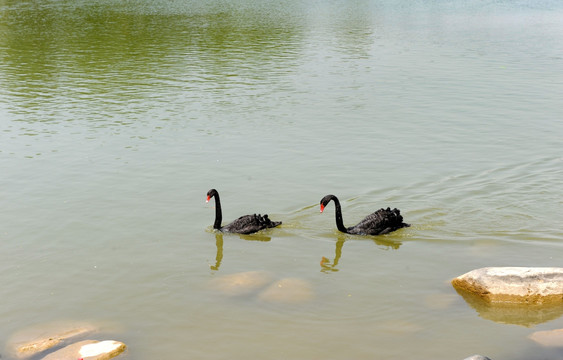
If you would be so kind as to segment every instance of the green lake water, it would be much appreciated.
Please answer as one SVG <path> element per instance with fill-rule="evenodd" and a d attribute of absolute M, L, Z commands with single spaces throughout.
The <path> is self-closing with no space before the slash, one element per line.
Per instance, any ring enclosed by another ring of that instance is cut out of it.
<path fill-rule="evenodd" d="M 0 0 L 0 350 L 14 333 L 29 326 L 57 321 L 80 321 L 102 325 L 105 337 L 125 342 L 129 348 L 123 359 L 462 359 L 476 353 L 498 360 L 563 359 L 563 349 L 541 347 L 527 338 L 533 331 L 563 328 L 563 308 L 508 312 L 461 297 L 450 284 L 451 278 L 484 266 L 563 266 L 563 4 L 558 1 L 462 1 L 318 0 L 308 1 L 74 0 Z M 232 297 L 210 289 L 210 282 L 223 276 L 249 271 L 267 271 L 275 279 L 293 278 L 308 283 L 314 295 L 309 301 L 290 305 L 264 301 L 255 293 Z M 342 202 L 344 221 L 349 227 L 380 207 L 397 207 L 411 227 L 379 237 L 348 236 L 336 232 L 333 203 L 320 215 L 318 202 L 326 194 L 336 194 Z M 244 214 L 265 213 L 284 225 L 253 236 L 213 233 L 214 206 L 204 202 L 207 190 L 220 190 L 224 223 Z M 2 359 L 11 359 L 9 349 L 2 350 Z"/>

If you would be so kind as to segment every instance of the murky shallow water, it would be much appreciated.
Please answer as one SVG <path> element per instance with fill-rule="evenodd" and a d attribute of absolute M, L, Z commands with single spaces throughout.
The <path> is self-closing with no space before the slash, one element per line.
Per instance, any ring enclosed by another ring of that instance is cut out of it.
<path fill-rule="evenodd" d="M 365 359 L 457 359 L 479 352 L 494 359 L 563 358 L 557 350 L 539 348 L 526 338 L 533 331 L 563 327 L 558 311 L 514 325 L 514 320 L 468 303 L 449 285 L 449 279 L 482 266 L 561 266 L 563 227 L 563 127 L 560 95 L 563 91 L 563 10 L 558 2 L 417 2 L 406 4 L 373 1 L 239 2 L 144 1 L 140 3 L 104 1 L 4 1 L 0 3 L 0 284 L 0 339 L 7 339 L 18 330 L 37 323 L 70 319 L 106 324 L 108 335 L 129 344 L 128 359 L 172 358 Z M 218 276 L 254 270 L 269 271 L 275 279 L 298 278 L 309 282 L 315 294 L 313 301 L 297 305 L 279 305 L 261 301 L 253 294 L 232 299 L 209 290 L 209 282 Z M 319 215 L 317 201 L 330 192 L 342 200 L 345 224 L 353 224 L 378 207 L 398 207 L 412 227 L 385 236 L 365 238 L 336 233 L 332 206 Z M 211 231 L 214 209 L 205 203 L 205 192 L 214 186 L 221 192 L 225 222 L 246 213 L 267 212 L 284 226 L 255 236 L 217 235 Z"/>

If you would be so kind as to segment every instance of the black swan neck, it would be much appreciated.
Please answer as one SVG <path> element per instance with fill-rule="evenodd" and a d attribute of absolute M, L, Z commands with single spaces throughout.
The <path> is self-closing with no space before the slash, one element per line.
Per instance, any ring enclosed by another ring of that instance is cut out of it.
<path fill-rule="evenodd" d="M 214 192 L 213 196 L 215 200 L 215 219 L 214 223 L 213 228 L 219 230 L 221 229 L 222 217 L 222 211 L 220 199 L 218 192 Z"/>
<path fill-rule="evenodd" d="M 333 195 L 330 199 L 334 201 L 336 209 L 335 210 L 335 215 L 336 223 L 338 230 L 344 233 L 348 232 L 346 227 L 344 226 L 343 221 L 341 206 L 339 201 L 337 197 Z"/>

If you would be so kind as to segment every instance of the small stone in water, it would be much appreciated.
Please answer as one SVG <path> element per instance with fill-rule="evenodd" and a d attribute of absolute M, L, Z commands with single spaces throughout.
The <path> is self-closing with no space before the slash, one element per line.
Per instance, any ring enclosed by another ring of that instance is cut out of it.
<path fill-rule="evenodd" d="M 40 324 L 20 331 L 14 335 L 8 343 L 8 348 L 12 348 L 15 354 L 19 357 L 27 357 L 41 352 L 58 345 L 62 342 L 67 341 L 72 338 L 85 335 L 94 332 L 98 329 L 90 324 L 75 324 L 63 322 L 53 322 L 55 323 Z"/>
<path fill-rule="evenodd" d="M 65 347 L 42 358 L 42 360 L 73 360 L 85 358 L 88 360 L 108 360 L 122 353 L 126 348 L 125 344 L 117 341 L 109 340 L 100 342 L 95 340 L 85 340 Z"/>
<path fill-rule="evenodd" d="M 538 331 L 531 334 L 529 338 L 537 343 L 547 347 L 563 347 L 563 329 L 556 329 L 558 330 L 542 331 Z"/>
<path fill-rule="evenodd" d="M 82 357 L 88 357 L 97 356 L 104 353 L 111 353 L 120 347 L 125 346 L 121 343 L 116 341 L 110 340 L 100 342 L 96 343 L 83 345 L 79 352 Z"/>

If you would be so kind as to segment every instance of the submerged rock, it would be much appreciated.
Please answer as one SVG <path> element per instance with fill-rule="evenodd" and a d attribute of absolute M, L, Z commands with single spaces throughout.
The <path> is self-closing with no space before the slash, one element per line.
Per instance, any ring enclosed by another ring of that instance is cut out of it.
<path fill-rule="evenodd" d="M 295 278 L 286 278 L 275 282 L 259 294 L 259 299 L 267 302 L 286 303 L 303 303 L 309 301 L 313 298 L 313 292 L 310 283 L 304 280 Z"/>
<path fill-rule="evenodd" d="M 213 279 L 210 284 L 212 288 L 223 293 L 223 294 L 231 296 L 236 296 L 248 294 L 261 288 L 267 285 L 273 281 L 273 277 L 271 273 L 264 271 L 249 271 L 221 276 Z"/>
<path fill-rule="evenodd" d="M 42 358 L 42 360 L 75 360 L 79 359 L 84 360 L 108 360 L 122 353 L 126 348 L 125 344 L 117 341 L 109 340 L 104 341 L 86 340 L 69 345 Z"/>
<path fill-rule="evenodd" d="M 473 293 L 485 300 L 493 303 L 500 302 L 509 303 L 536 304 L 563 303 L 563 268 L 556 268 L 538 267 L 534 268 L 522 267 L 488 267 L 471 271 L 452 280 L 452 285 L 457 289 Z"/>
<path fill-rule="evenodd" d="M 456 289 L 457 293 L 462 296 L 465 301 L 483 318 L 499 323 L 520 325 L 526 327 L 532 327 L 558 318 L 563 315 L 563 307 L 560 303 L 538 304 L 498 302 L 492 302 L 484 300 L 481 296 L 461 289 Z"/>
<path fill-rule="evenodd" d="M 539 344 L 548 347 L 563 347 L 563 329 L 558 329 L 556 330 L 542 331 L 538 331 L 531 334 L 529 338 Z"/>
<path fill-rule="evenodd" d="M 264 271 L 250 271 L 221 276 L 213 279 L 210 283 L 211 288 L 224 294 L 230 296 L 253 295 L 258 294 L 258 299 L 262 301 L 280 303 L 303 303 L 313 299 L 313 292 L 310 283 L 304 280 L 295 278 L 285 278 L 274 282 L 274 277 L 271 273 Z"/>
<path fill-rule="evenodd" d="M 459 301 L 459 297 L 454 294 L 448 294 L 438 293 L 434 294 L 427 295 L 424 299 L 425 306 L 431 309 L 446 309 L 450 307 L 457 301 Z"/>
<path fill-rule="evenodd" d="M 70 339 L 92 333 L 98 330 L 96 327 L 88 324 L 74 324 L 62 322 L 55 323 L 40 324 L 18 332 L 8 341 L 8 347 L 16 356 L 21 358 L 30 356 L 44 351 L 60 344 Z"/>

